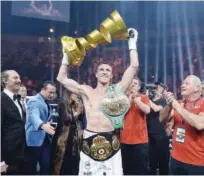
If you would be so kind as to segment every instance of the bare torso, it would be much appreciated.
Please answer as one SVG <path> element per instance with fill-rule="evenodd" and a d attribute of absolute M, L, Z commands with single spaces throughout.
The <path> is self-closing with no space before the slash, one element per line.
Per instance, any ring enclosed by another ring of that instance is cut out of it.
<path fill-rule="evenodd" d="M 105 90 L 103 91 L 96 89 L 86 86 L 84 89 L 87 96 L 88 97 L 83 96 L 83 101 L 86 113 L 87 123 L 87 125 L 86 129 L 96 132 L 106 132 L 113 131 L 114 129 L 114 128 L 111 121 L 101 112 L 100 107 L 100 102 L 103 97 L 105 94 Z"/>

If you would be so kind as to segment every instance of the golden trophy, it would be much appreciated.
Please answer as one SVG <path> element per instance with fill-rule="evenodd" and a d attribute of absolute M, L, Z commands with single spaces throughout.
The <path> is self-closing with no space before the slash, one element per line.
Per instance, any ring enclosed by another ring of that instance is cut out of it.
<path fill-rule="evenodd" d="M 112 35 L 114 39 L 119 40 L 127 39 L 128 37 L 128 32 L 125 24 L 122 18 L 118 12 L 116 11 L 115 11 L 111 13 L 110 18 L 106 18 L 100 25 L 100 30 L 96 29 L 87 35 L 86 39 L 82 37 L 78 38 L 74 38 L 66 36 L 63 36 L 61 39 L 62 44 L 64 49 L 67 54 L 69 59 L 69 63 L 70 63 L 75 66 L 80 66 L 82 63 L 86 53 L 86 51 L 89 51 L 95 48 L 99 44 L 105 44 L 113 42 L 111 37 Z"/>

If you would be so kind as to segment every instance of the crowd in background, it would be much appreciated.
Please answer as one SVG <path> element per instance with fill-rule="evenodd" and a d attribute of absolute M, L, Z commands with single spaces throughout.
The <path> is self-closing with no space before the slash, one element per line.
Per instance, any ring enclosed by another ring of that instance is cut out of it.
<path fill-rule="evenodd" d="M 27 36 L 28 40 L 25 41 L 21 40 L 20 42 L 18 37 L 11 40 L 4 37 L 2 39 L 2 46 L 1 61 L 2 70 L 8 69 L 8 68 L 16 70 L 21 76 L 22 81 L 28 89 L 28 95 L 35 95 L 44 80 L 55 80 L 58 69 L 59 71 L 60 61 L 62 56 L 61 49 L 61 42 L 42 42 L 38 40 L 34 41 Z M 113 69 L 114 76 L 113 83 L 120 80 L 125 68 L 127 67 L 127 60 L 128 54 L 126 54 L 127 51 L 118 47 L 110 48 L 112 47 L 106 47 L 108 49 L 97 52 L 92 52 L 88 53 L 85 59 L 83 64 L 77 69 L 76 67 L 72 67 L 70 71 L 71 77 L 81 83 L 90 85 L 95 86 L 96 84 L 95 72 L 97 67 L 100 63 L 107 63 L 111 65 Z M 199 77 L 203 74 L 204 70 L 200 70 L 200 66 L 204 69 L 204 57 L 198 58 L 203 55 L 204 51 L 204 44 L 200 43 L 200 52 L 199 54 L 195 47 L 191 49 L 192 56 L 191 60 L 192 64 L 191 65 L 193 73 Z M 155 76 L 154 65 L 148 64 L 148 82 L 151 83 L 155 82 Z M 183 53 L 183 59 L 184 77 L 189 74 L 189 58 L 187 57 L 187 53 Z M 180 94 L 179 67 L 180 63 L 176 63 L 176 67 L 177 73 L 176 72 L 177 82 L 176 86 L 178 98 Z M 173 76 L 172 71 L 167 74 L 167 84 L 172 91 L 173 89 Z M 141 71 L 140 76 L 142 83 L 144 80 L 144 76 L 145 72 Z M 173 60 L 170 56 L 168 60 Z M 139 59 L 144 60 L 144 57 Z"/>

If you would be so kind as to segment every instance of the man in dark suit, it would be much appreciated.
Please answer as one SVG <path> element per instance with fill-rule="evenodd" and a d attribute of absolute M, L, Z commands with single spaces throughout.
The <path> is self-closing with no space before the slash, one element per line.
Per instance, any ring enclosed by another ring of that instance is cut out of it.
<path fill-rule="evenodd" d="M 19 74 L 16 71 L 12 70 L 7 70 L 2 72 L 1 77 L 3 91 L 1 94 L 1 150 L 1 162 L 6 161 L 5 162 L 8 166 L 8 168 L 6 174 L 14 174 L 16 175 L 21 174 L 25 174 L 25 169 L 23 169 L 24 161 L 24 157 L 26 144 L 25 137 L 25 115 L 21 106 L 19 96 L 18 98 L 17 93 L 20 87 L 21 82 Z"/>
<path fill-rule="evenodd" d="M 39 162 L 40 168 L 40 174 L 43 175 L 49 175 L 51 174 L 50 161 L 50 156 L 51 142 L 49 137 L 50 137 L 55 133 L 54 129 L 51 125 L 50 120 L 50 108 L 48 102 L 54 98 L 56 93 L 56 88 L 54 83 L 48 81 L 44 83 L 40 92 L 34 97 L 29 100 L 27 104 L 27 108 L 26 127 L 25 125 L 26 131 L 26 140 L 28 148 L 27 149 L 27 157 L 29 158 L 28 162 L 29 168 L 29 174 L 35 175 L 37 170 L 36 168 L 37 166 L 38 161 Z"/>
<path fill-rule="evenodd" d="M 21 100 L 20 101 L 24 111 L 26 112 L 26 106 L 27 108 L 26 102 L 27 104 L 26 100 L 27 96 L 27 89 L 25 85 L 21 84 L 20 88 L 18 92 L 18 93 L 21 97 Z"/>

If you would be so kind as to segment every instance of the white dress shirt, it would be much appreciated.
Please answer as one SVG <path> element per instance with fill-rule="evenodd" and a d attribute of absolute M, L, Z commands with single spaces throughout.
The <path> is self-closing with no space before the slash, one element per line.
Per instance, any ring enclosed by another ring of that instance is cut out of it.
<path fill-rule="evenodd" d="M 4 93 L 6 93 L 11 99 L 15 104 L 17 107 L 20 113 L 21 117 L 22 119 L 23 117 L 23 113 L 21 108 L 16 98 L 15 102 L 13 99 L 14 93 L 13 93 L 7 89 L 4 89 Z"/>

